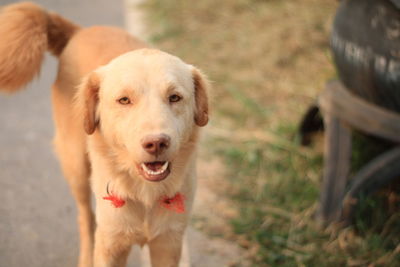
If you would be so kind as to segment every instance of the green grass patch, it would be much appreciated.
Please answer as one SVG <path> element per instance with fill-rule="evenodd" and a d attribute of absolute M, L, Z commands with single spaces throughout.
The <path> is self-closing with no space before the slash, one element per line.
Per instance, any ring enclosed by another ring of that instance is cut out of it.
<path fill-rule="evenodd" d="M 251 259 L 254 266 L 367 266 L 371 264 L 375 266 L 397 266 L 399 262 L 398 251 L 400 225 L 397 224 L 400 212 L 389 213 L 387 205 L 387 197 L 383 194 L 362 198 L 355 215 L 354 224 L 344 229 L 332 229 L 324 230 L 314 219 L 315 210 L 319 195 L 320 180 L 314 178 L 320 175 L 322 164 L 322 155 L 315 153 L 306 157 L 299 153 L 294 153 L 271 144 L 263 144 L 258 141 L 254 141 L 231 145 L 228 149 L 224 143 L 226 139 L 212 142 L 216 154 L 224 159 L 227 166 L 235 166 L 228 176 L 232 187 L 229 195 L 239 208 L 239 216 L 230 221 L 234 231 L 239 237 L 243 237 L 251 243 L 245 242 L 243 246 L 251 251 Z M 286 135 L 294 135 L 293 126 L 281 126 L 279 132 L 287 129 Z"/>

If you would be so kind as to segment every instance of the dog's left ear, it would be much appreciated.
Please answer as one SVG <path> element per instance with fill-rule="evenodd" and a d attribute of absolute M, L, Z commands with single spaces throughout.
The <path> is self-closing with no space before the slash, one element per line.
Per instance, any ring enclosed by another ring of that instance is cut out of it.
<path fill-rule="evenodd" d="M 207 93 L 209 86 L 210 88 L 209 83 L 205 77 L 198 69 L 194 68 L 192 70 L 192 75 L 194 84 L 195 104 L 195 114 L 194 118 L 195 122 L 198 126 L 205 126 L 208 122 L 209 119 L 208 114 L 209 114 L 208 99 Z"/>

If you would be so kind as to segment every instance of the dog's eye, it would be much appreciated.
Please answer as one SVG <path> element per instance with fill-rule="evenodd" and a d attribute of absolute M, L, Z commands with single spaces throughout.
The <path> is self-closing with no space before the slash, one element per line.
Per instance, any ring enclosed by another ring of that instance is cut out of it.
<path fill-rule="evenodd" d="M 118 98 L 118 102 L 123 105 L 126 105 L 131 103 L 130 99 L 127 97 L 123 97 L 119 99 Z"/>
<path fill-rule="evenodd" d="M 169 96 L 169 102 L 172 103 L 180 101 L 182 98 L 182 97 L 176 94 L 172 94 L 174 95 Z"/>

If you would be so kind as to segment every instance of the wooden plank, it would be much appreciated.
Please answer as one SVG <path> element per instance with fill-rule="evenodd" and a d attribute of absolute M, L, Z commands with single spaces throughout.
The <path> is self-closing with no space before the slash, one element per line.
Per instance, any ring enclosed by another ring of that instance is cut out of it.
<path fill-rule="evenodd" d="M 369 103 L 361 98 L 356 96 L 344 88 L 340 81 L 329 82 L 324 92 L 320 96 L 318 101 L 320 106 L 325 113 L 332 113 L 340 119 L 346 122 L 353 127 L 357 129 L 373 135 L 383 137 L 400 144 L 400 114 L 385 109 Z"/>

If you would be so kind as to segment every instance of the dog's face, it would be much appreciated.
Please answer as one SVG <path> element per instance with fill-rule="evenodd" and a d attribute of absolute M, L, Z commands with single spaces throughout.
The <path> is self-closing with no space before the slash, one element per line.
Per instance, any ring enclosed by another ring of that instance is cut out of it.
<path fill-rule="evenodd" d="M 133 176 L 139 176 L 148 181 L 161 181 L 167 178 L 175 169 L 179 152 L 187 146 L 191 145 L 191 137 L 196 126 L 204 126 L 208 123 L 207 84 L 201 73 L 196 69 L 177 58 L 161 51 L 149 49 L 141 49 L 123 55 L 115 59 L 105 66 L 100 68 L 90 75 L 84 83 L 82 88 L 81 97 L 85 99 L 85 129 L 88 134 L 92 134 L 97 129 L 109 148 L 110 156 L 114 158 L 115 165 L 122 171 L 127 171 Z"/>

